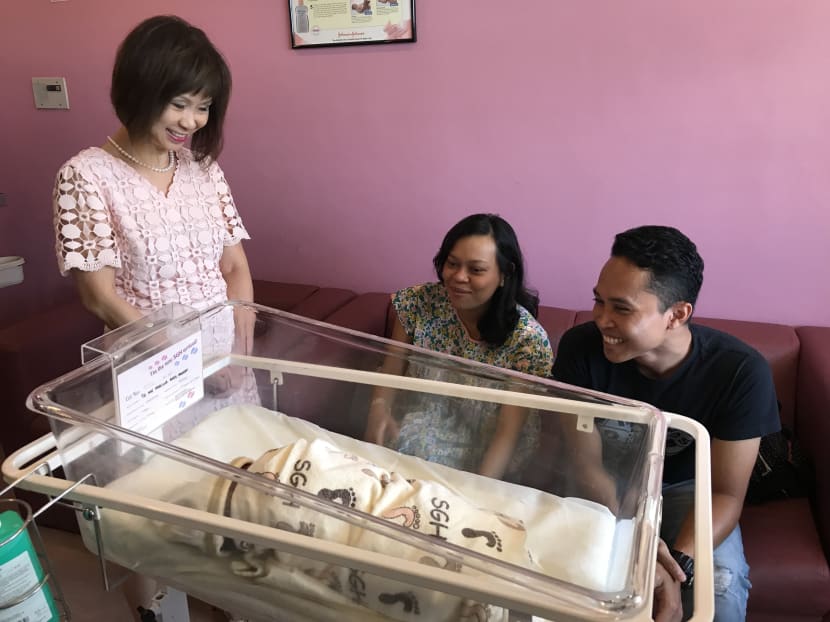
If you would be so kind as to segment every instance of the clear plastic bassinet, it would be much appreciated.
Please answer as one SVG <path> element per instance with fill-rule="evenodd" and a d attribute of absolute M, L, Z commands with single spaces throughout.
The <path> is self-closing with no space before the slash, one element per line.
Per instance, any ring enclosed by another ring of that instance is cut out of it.
<path fill-rule="evenodd" d="M 83 346 L 84 366 L 32 392 L 28 406 L 50 418 L 57 452 L 51 460 L 63 473 L 26 478 L 32 488 L 54 495 L 75 480 L 87 478 L 70 496 L 99 513 L 104 555 L 110 560 L 254 620 L 514 620 L 518 619 L 585 620 L 649 619 L 659 529 L 663 451 L 668 422 L 705 441 L 705 433 L 697 424 L 641 404 L 400 344 L 252 304 L 226 303 L 201 312 L 174 305 Z M 696 604 L 702 619 L 711 619 L 711 524 L 708 519 L 708 442 L 698 442 L 698 493 Z M 44 446 L 15 454 L 3 468 L 7 479 L 19 474 Z M 96 535 L 82 519 L 82 536 L 93 551 Z"/>

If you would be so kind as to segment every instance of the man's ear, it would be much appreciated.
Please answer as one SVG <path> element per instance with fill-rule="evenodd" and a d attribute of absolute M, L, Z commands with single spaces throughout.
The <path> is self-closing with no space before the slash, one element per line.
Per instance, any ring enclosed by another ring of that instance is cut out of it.
<path fill-rule="evenodd" d="M 693 305 L 687 302 L 678 302 L 671 306 L 671 312 L 669 319 L 668 328 L 671 329 L 677 328 L 687 323 L 691 317 L 693 312 Z"/>

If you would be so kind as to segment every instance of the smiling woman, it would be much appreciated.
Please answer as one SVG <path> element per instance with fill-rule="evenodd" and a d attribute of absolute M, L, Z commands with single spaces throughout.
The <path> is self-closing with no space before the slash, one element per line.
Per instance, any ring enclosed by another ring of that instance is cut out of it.
<path fill-rule="evenodd" d="M 231 89 L 231 75 L 224 60 L 203 31 L 174 16 L 156 16 L 143 21 L 129 33 L 118 49 L 112 75 L 111 100 L 121 125 L 100 147 L 87 148 L 66 162 L 58 172 L 53 195 L 56 247 L 61 274 L 72 274 L 84 305 L 111 330 L 171 303 L 180 303 L 200 310 L 229 299 L 252 301 L 252 280 L 241 241 L 249 237 L 237 211 L 226 179 L 216 160 L 222 148 L 223 124 Z M 208 358 L 232 351 L 248 353 L 253 336 L 253 314 L 240 309 L 235 315 L 217 314 L 210 326 L 202 324 L 204 357 Z M 256 402 L 255 383 L 237 368 L 229 367 L 214 375 L 205 390 L 230 402 Z M 147 604 L 154 590 L 151 583 L 141 580 L 132 581 L 132 605 Z"/>
<path fill-rule="evenodd" d="M 538 298 L 525 286 L 523 257 L 514 230 L 503 218 L 491 214 L 475 214 L 465 218 L 450 229 L 433 260 L 439 282 L 425 284 L 400 290 L 391 297 L 396 319 L 391 337 L 395 340 L 505 368 L 545 377 L 550 373 L 553 355 L 546 332 L 536 320 Z M 492 404 L 472 403 L 449 399 L 443 405 L 433 399 L 426 403 L 416 395 L 401 401 L 390 390 L 376 389 L 368 417 L 366 439 L 431 461 L 497 478 L 517 480 L 538 442 L 539 422 L 537 415 L 515 407 L 492 408 Z M 411 363 L 406 371 L 394 357 L 389 357 L 382 371 L 449 381 L 449 374 L 436 378 L 434 369 L 425 370 Z"/>
<path fill-rule="evenodd" d="M 156 16 L 143 21 L 129 33 L 118 49 L 112 75 L 111 100 L 121 125 L 101 146 L 85 149 L 62 165 L 55 182 L 54 199 L 57 252 L 61 273 L 73 275 L 85 306 L 113 329 L 173 302 L 201 309 L 229 298 L 252 301 L 252 282 L 241 241 L 249 237 L 240 219 L 225 177 L 216 160 L 222 146 L 223 124 L 231 90 L 231 76 L 224 59 L 201 30 L 174 16 Z"/>

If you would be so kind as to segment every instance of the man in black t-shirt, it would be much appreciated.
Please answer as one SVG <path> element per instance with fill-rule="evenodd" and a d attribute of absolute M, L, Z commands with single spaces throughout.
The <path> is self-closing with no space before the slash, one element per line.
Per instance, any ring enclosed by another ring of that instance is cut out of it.
<path fill-rule="evenodd" d="M 689 323 L 703 279 L 703 262 L 692 241 L 672 227 L 644 226 L 618 234 L 594 290 L 593 322 L 574 327 L 563 335 L 553 366 L 555 380 L 650 403 L 662 410 L 690 417 L 705 426 L 711 437 L 712 509 L 715 574 L 715 621 L 744 621 L 749 580 L 738 523 L 749 478 L 757 456 L 760 437 L 780 429 L 774 384 L 768 364 L 758 352 L 729 334 Z M 668 576 L 680 577 L 678 562 L 692 575 L 694 548 L 693 500 L 694 448 L 689 436 L 670 429 L 664 462 L 663 519 L 661 534 L 671 549 L 661 544 L 658 560 L 658 584 L 663 587 L 655 595 L 656 610 L 666 603 L 677 605 L 679 584 Z M 594 489 L 615 490 L 616 484 L 602 464 L 622 454 L 626 442 L 637 442 L 635 427 L 620 423 L 597 421 L 597 433 L 588 441 L 592 451 L 579 451 L 577 471 L 593 481 Z M 691 614 L 691 590 L 683 590 L 682 599 L 686 617 Z"/>

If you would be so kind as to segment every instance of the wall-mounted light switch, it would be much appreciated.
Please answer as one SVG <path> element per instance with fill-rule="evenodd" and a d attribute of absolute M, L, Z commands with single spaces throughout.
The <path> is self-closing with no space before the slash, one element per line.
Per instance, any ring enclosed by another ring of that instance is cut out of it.
<path fill-rule="evenodd" d="M 36 109 L 69 109 L 68 96 L 65 78 L 61 77 L 54 78 L 42 77 L 32 77 L 32 85 Z"/>

